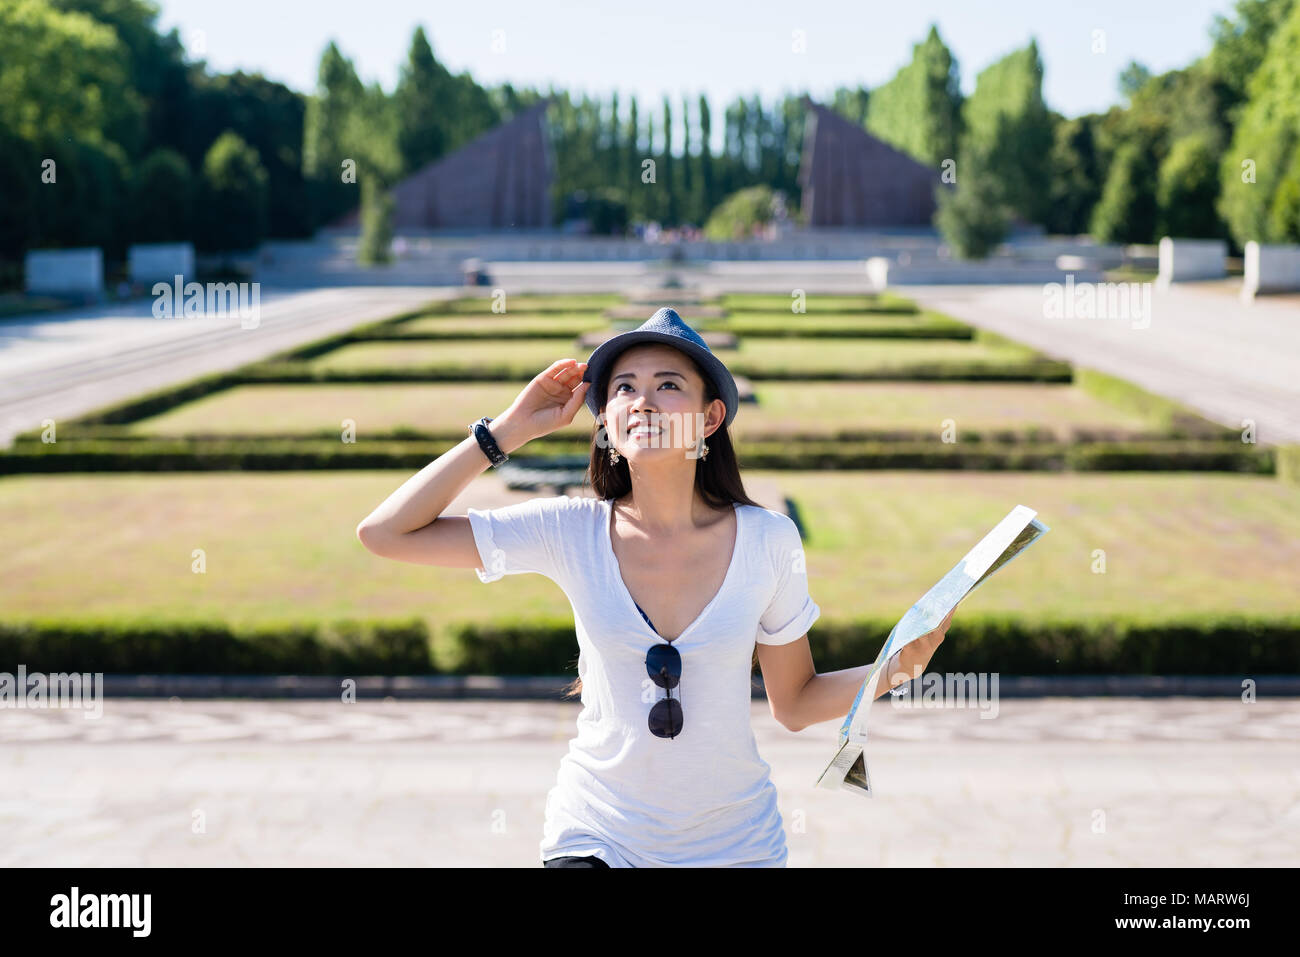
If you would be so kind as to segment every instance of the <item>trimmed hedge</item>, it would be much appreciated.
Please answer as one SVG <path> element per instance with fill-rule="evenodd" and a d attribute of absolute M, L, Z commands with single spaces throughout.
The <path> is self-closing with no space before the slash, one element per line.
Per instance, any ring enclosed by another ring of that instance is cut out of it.
<path fill-rule="evenodd" d="M 136 443 L 113 441 L 63 442 L 52 445 L 24 444 L 0 455 L 0 474 L 68 472 L 149 471 L 248 471 L 422 468 L 449 447 L 410 442 L 361 442 L 346 445 L 336 438 L 332 441 L 259 440 L 253 443 L 238 440 L 194 441 L 183 439 L 149 440 Z M 584 453 L 591 447 L 588 440 L 547 445 L 548 451 L 567 454 Z"/>
<path fill-rule="evenodd" d="M 1101 620 L 1090 622 L 1034 622 L 1011 616 L 974 617 L 954 622 L 946 655 L 942 646 L 935 666 L 964 671 L 995 671 L 1016 674 L 1229 674 L 1254 672 L 1280 674 L 1300 674 L 1300 616 L 1273 618 L 1226 615 L 1152 623 Z M 819 667 L 828 670 L 851 667 L 873 660 L 894 622 L 879 620 L 817 625 Z"/>
<path fill-rule="evenodd" d="M 1175 436 L 1234 438 L 1240 443 L 1240 430 L 1226 427 L 1188 409 L 1176 401 L 1149 392 L 1124 380 L 1087 368 L 1075 367 L 1075 383 L 1086 393 L 1113 406 L 1138 415 L 1147 421 L 1156 423 L 1163 431 Z"/>
<path fill-rule="evenodd" d="M 933 441 L 840 441 L 820 439 L 797 442 L 784 438 L 769 440 L 746 440 L 738 451 L 741 467 L 761 469 L 944 469 L 1086 471 L 1219 471 L 1271 474 L 1275 468 L 1271 450 L 1237 443 L 1185 441 L 1161 441 L 1122 443 L 1002 443 L 971 441 L 949 444 Z M 109 439 L 65 441 L 49 445 L 27 441 L 0 455 L 0 474 L 107 471 L 184 471 L 382 469 L 420 469 L 452 446 L 449 442 L 374 440 L 345 444 L 335 439 L 144 439 L 134 442 Z M 588 455 L 590 440 L 580 437 L 572 439 L 542 439 L 529 444 L 535 455 Z"/>
<path fill-rule="evenodd" d="M 69 424 L 59 430 L 59 442 L 101 441 L 134 443 L 173 442 L 205 443 L 236 442 L 259 444 L 267 442 L 339 441 L 340 429 L 333 428 L 291 433 L 188 432 L 177 434 L 138 432 L 133 425 L 91 425 Z M 1054 429 L 1041 426 L 1028 426 L 1021 429 L 960 430 L 957 435 L 958 444 L 984 443 L 1103 442 L 1115 443 L 1162 442 L 1178 437 L 1159 432 L 1135 432 L 1108 428 L 1070 427 L 1059 433 Z M 820 442 L 892 442 L 941 443 L 938 429 L 873 429 L 843 428 L 817 434 L 747 431 L 740 443 L 742 448 L 752 443 L 771 442 L 799 443 Z M 409 426 L 397 426 L 384 431 L 366 431 L 358 442 L 414 441 L 455 444 L 467 436 L 464 431 L 455 429 L 427 430 Z M 531 440 L 529 447 L 544 446 L 557 441 L 570 445 L 574 439 L 554 434 Z M 15 438 L 15 444 L 43 446 L 37 429 Z"/>
<path fill-rule="evenodd" d="M 732 373 L 757 381 L 987 381 L 1071 383 L 1072 371 L 1069 363 L 1040 358 L 1006 361 L 987 361 L 973 360 L 901 364 L 893 367 L 867 370 L 837 369 L 808 370 L 783 368 L 738 358 L 727 364 Z M 484 364 L 443 363 L 420 367 L 353 369 L 313 368 L 302 362 L 268 362 L 244 368 L 237 381 L 266 383 L 359 382 L 465 382 L 470 381 L 529 382 L 539 371 L 530 364 L 503 362 Z"/>
<path fill-rule="evenodd" d="M 30 671 L 55 672 L 264 674 L 330 675 L 342 673 L 400 675 L 424 674 L 435 671 L 428 632 L 423 620 L 306 622 L 237 627 L 221 622 L 173 622 L 109 620 L 100 621 L 39 619 L 30 621 L 0 621 L 0 671 L 13 671 L 20 662 Z"/>
<path fill-rule="evenodd" d="M 226 389 L 243 382 L 243 375 L 235 372 L 227 372 L 200 377 L 182 385 L 169 387 L 151 392 L 136 398 L 104 407 L 94 412 L 78 417 L 59 427 L 59 432 L 67 425 L 125 424 L 158 415 L 184 404 Z M 23 434 L 39 436 L 40 429 Z"/>
<path fill-rule="evenodd" d="M 625 297 L 616 293 L 525 293 L 506 297 L 506 313 L 493 313 L 491 308 L 493 300 L 490 295 L 462 297 L 438 303 L 436 307 L 423 309 L 420 316 L 442 314 L 459 316 L 479 314 L 498 315 L 567 312 L 598 311 L 625 304 Z"/>
<path fill-rule="evenodd" d="M 942 323 L 885 325 L 881 324 L 825 323 L 782 327 L 742 320 L 723 320 L 714 322 L 696 322 L 691 325 L 701 332 L 728 332 L 751 338 L 853 338 L 969 340 L 975 336 L 971 327 Z M 520 328 L 510 329 L 494 329 L 489 323 L 480 328 L 445 331 L 426 329 L 410 331 L 390 327 L 361 334 L 357 333 L 345 342 L 331 344 L 325 351 L 356 341 L 385 341 L 504 340 L 526 340 L 540 337 L 578 336 L 601 327 L 570 326 L 563 328 L 547 327 L 544 331 Z M 296 357 L 305 358 L 319 353 L 320 349 L 309 353 L 299 353 Z"/>
<path fill-rule="evenodd" d="M 741 467 L 760 469 L 937 469 L 1095 471 L 1219 471 L 1272 474 L 1275 463 L 1270 449 L 1236 443 L 1184 441 L 1116 443 L 1003 443 L 968 441 L 948 445 L 937 441 L 840 441 L 819 439 L 798 442 L 782 439 L 744 441 L 738 453 Z M 135 442 L 107 439 L 62 442 L 49 445 L 27 441 L 0 455 L 0 474 L 99 471 L 180 471 L 390 469 L 422 468 L 451 446 L 448 442 L 376 440 L 345 444 L 335 439 L 145 439 Z M 542 439 L 529 444 L 537 455 L 588 455 L 590 440 L 581 437 L 572 439 Z"/>
<path fill-rule="evenodd" d="M 958 324 L 931 323 L 927 324 L 871 325 L 836 324 L 811 321 L 782 328 L 760 323 L 732 320 L 717 326 L 718 331 L 724 331 L 751 338 L 856 338 L 970 340 L 974 339 L 974 329 Z"/>
<path fill-rule="evenodd" d="M 1266 450 L 1207 442 L 1172 441 L 1124 444 L 1119 443 L 1006 445 L 991 443 L 942 444 L 938 443 L 801 443 L 797 444 L 745 442 L 739 453 L 742 467 L 780 469 L 930 469 L 1097 471 L 1224 471 L 1270 474 L 1273 468 L 1272 457 Z"/>
<path fill-rule="evenodd" d="M 843 294 L 815 294 L 804 298 L 805 313 L 793 313 L 791 309 L 793 298 L 777 294 L 750 293 L 731 293 L 720 296 L 717 303 L 731 312 L 767 312 L 784 314 L 800 318 L 828 313 L 913 314 L 921 311 L 915 301 L 889 293 Z"/>
<path fill-rule="evenodd" d="M 1013 616 L 958 617 L 930 670 L 979 671 L 1029 675 L 1194 674 L 1300 674 L 1300 616 L 1271 618 L 1225 615 L 1152 623 L 1099 620 L 1089 621 L 1036 622 Z M 452 630 L 458 673 L 486 674 L 513 673 L 560 675 L 574 670 L 578 650 L 572 620 L 550 619 L 527 625 L 460 626 Z M 849 620 L 819 620 L 808 634 L 819 673 L 856 667 L 872 662 L 896 622 L 875 617 Z"/>
<path fill-rule="evenodd" d="M 425 626 L 420 620 L 283 623 L 238 628 L 219 622 L 184 622 L 42 620 L 0 623 L 0 671 L 14 672 L 20 663 L 30 671 L 183 674 L 410 675 L 414 674 L 559 675 L 575 672 L 578 649 L 572 618 L 548 618 L 483 625 L 461 624 L 450 627 L 442 668 L 435 662 Z M 1209 616 L 1160 622 L 1096 621 L 1034 621 L 1012 616 L 959 616 L 930 669 L 1026 675 L 1251 675 L 1300 673 L 1300 617 Z M 820 673 L 871 663 L 895 622 L 879 618 L 818 620 L 809 634 Z"/>
<path fill-rule="evenodd" d="M 1279 447 L 1276 451 L 1276 471 L 1280 479 L 1288 483 L 1300 485 L 1300 445 L 1288 445 Z"/>

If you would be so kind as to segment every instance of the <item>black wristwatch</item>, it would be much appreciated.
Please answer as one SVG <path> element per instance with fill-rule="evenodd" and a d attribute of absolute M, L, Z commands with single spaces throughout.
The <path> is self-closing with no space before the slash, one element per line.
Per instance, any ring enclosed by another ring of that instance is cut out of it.
<path fill-rule="evenodd" d="M 493 419 L 489 417 L 484 417 L 468 426 L 469 431 L 476 439 L 480 447 L 488 458 L 493 468 L 498 467 L 503 463 L 508 460 L 509 456 L 501 450 L 487 426 Z"/>

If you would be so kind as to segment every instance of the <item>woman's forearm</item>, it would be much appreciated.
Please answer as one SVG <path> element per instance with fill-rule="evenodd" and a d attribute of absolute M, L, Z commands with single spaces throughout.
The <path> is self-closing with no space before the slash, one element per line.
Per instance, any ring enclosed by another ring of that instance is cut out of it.
<path fill-rule="evenodd" d="M 464 489 L 491 464 L 474 436 L 468 434 L 467 438 L 442 454 L 405 482 L 360 523 L 359 527 L 386 535 L 401 535 L 423 528 L 438 518 Z M 516 422 L 503 417 L 493 419 L 488 428 L 501 450 L 509 455 L 529 441 Z"/>
<path fill-rule="evenodd" d="M 801 689 L 795 705 L 795 725 L 800 729 L 822 722 L 842 718 L 847 715 L 860 689 L 870 673 L 871 664 L 848 669 L 814 675 Z M 877 685 L 875 697 L 877 699 L 890 691 L 893 686 L 890 682 L 891 675 L 898 671 L 898 654 L 896 653 L 886 664 Z"/>

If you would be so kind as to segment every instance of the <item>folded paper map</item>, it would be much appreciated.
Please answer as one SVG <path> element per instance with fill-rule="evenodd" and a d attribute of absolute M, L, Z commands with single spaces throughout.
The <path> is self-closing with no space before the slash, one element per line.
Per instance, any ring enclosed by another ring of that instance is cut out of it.
<path fill-rule="evenodd" d="M 832 789 L 844 788 L 870 797 L 872 793 L 864 752 L 867 736 L 867 721 L 885 665 L 904 646 L 936 629 L 964 597 L 1049 530 L 1035 518 L 1036 511 L 1020 504 L 1000 522 L 948 573 L 904 614 L 888 636 L 856 697 L 840 729 L 838 748 L 830 763 L 817 780 L 816 786 Z"/>

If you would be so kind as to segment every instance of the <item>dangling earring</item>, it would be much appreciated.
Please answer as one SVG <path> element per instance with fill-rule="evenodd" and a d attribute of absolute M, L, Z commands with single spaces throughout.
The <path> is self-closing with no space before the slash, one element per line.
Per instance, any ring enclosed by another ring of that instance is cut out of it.
<path fill-rule="evenodd" d="M 620 460 L 620 455 L 612 445 L 609 449 L 609 460 L 611 465 L 616 465 Z"/>
<path fill-rule="evenodd" d="M 697 447 L 698 457 L 702 460 L 707 458 L 709 447 L 702 437 L 701 437 L 699 445 Z"/>

